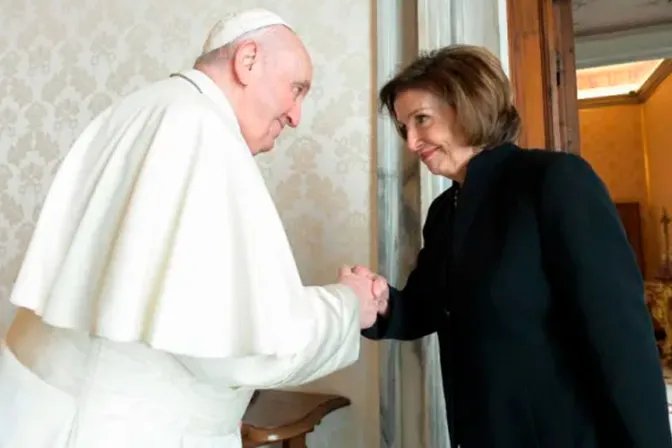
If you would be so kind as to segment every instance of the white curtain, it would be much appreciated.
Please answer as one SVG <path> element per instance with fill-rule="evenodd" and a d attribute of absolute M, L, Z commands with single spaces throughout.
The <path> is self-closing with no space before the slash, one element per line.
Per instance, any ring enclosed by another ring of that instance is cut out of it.
<path fill-rule="evenodd" d="M 501 58 L 508 74 L 508 47 L 506 21 L 506 0 L 419 0 L 405 3 L 403 7 L 408 8 L 412 2 L 416 13 L 402 10 L 401 1 L 378 0 L 378 87 L 382 86 L 399 66 L 411 59 L 399 41 L 416 43 L 416 53 L 456 43 L 466 43 L 486 46 Z M 418 341 L 408 342 L 387 342 L 381 345 L 381 448 L 450 448 L 445 405 L 443 398 L 438 342 L 435 334 Z M 403 286 L 421 243 L 421 227 L 431 201 L 452 184 L 449 180 L 432 175 L 414 159 L 409 157 L 396 136 L 389 120 L 384 117 L 379 120 L 378 143 L 378 164 L 379 254 L 380 270 L 394 285 Z M 409 15 L 416 18 L 414 26 L 407 22 Z M 415 30 L 414 39 L 408 36 Z"/>

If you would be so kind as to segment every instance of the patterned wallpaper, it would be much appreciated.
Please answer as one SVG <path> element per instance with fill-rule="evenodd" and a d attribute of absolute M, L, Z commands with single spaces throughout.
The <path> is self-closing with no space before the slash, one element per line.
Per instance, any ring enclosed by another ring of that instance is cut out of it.
<path fill-rule="evenodd" d="M 209 30 L 222 14 L 246 7 L 268 7 L 293 24 L 306 43 L 315 63 L 315 88 L 306 101 L 303 125 L 297 130 L 288 131 L 274 152 L 259 160 L 287 228 L 305 283 L 333 282 L 338 265 L 345 262 L 370 264 L 371 247 L 372 105 L 372 12 L 370 0 L 340 0 L 332 3 L 307 0 L 239 0 L 228 2 L 209 0 L 174 1 L 100 0 L 0 0 L 3 23 L 0 33 L 0 304 L 5 304 L 43 201 L 57 168 L 73 140 L 94 115 L 122 95 L 180 69 L 189 68 Z M 311 436 L 311 447 L 377 446 L 377 419 L 377 394 L 374 347 L 366 342 L 360 363 L 310 387 L 314 389 L 340 393 L 353 398 L 353 412 L 327 418 L 318 432 Z M 0 333 L 8 319 L 8 308 L 0 309 Z M 348 419 L 357 423 L 348 437 L 342 429 Z M 358 439 L 358 430 L 364 431 L 364 439 Z"/>

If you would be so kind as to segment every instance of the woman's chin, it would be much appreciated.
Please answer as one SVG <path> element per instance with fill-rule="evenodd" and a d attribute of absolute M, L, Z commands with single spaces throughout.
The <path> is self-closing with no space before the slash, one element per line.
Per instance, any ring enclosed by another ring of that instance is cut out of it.
<path fill-rule="evenodd" d="M 440 175 L 438 163 L 432 163 L 432 159 L 430 158 L 428 159 L 423 161 L 429 172 L 435 175 Z"/>
<path fill-rule="evenodd" d="M 436 175 L 447 178 L 447 179 L 452 180 L 454 176 L 450 175 L 453 173 L 446 173 L 446 169 L 440 169 L 442 168 L 439 164 L 435 163 L 425 163 L 425 165 L 430 173 L 434 175 Z"/>

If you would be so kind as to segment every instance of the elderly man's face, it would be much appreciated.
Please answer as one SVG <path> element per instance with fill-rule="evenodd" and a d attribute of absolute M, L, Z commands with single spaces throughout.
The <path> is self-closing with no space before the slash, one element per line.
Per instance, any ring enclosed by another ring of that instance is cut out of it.
<path fill-rule="evenodd" d="M 243 135 L 254 155 L 272 149 L 276 140 L 286 126 L 297 127 L 301 120 L 301 110 L 304 98 L 308 92 L 312 78 L 312 63 L 304 46 L 293 32 L 285 28 L 281 28 L 271 36 L 272 42 L 260 45 L 256 61 L 252 69 L 257 71 L 246 87 L 244 108 L 238 116 Z"/>

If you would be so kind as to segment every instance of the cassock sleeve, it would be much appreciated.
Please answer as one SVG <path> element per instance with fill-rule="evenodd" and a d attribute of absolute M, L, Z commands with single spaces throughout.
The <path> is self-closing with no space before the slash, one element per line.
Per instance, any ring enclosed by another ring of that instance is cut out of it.
<path fill-rule="evenodd" d="M 550 166 L 543 186 L 541 203 L 543 248 L 554 295 L 567 301 L 560 306 L 569 307 L 579 324 L 576 330 L 586 345 L 575 349 L 587 351 L 586 373 L 611 405 L 596 411 L 617 415 L 613 420 L 621 423 L 622 427 L 611 429 L 625 437 L 624 446 L 636 448 L 666 448 L 672 446 L 662 371 L 655 344 L 651 319 L 646 308 L 642 278 L 616 209 L 605 187 L 588 164 L 578 157 L 564 154 L 561 159 Z"/>
<path fill-rule="evenodd" d="M 215 109 L 205 96 L 171 102 L 146 100 L 141 96 L 110 111 L 86 130 L 64 162 L 51 188 L 12 297 L 13 304 L 33 310 L 47 323 L 57 327 L 81 330 L 117 342 L 143 342 L 154 348 L 187 358 L 238 363 L 231 382 L 266 385 L 305 381 L 350 365 L 359 354 L 359 309 L 355 293 L 345 287 L 304 288 L 285 231 L 257 165 L 243 139 L 234 116 Z"/>
<path fill-rule="evenodd" d="M 233 357 L 218 359 L 197 358 L 185 356 L 177 357 L 194 376 L 205 380 L 217 382 L 230 387 L 269 388 L 294 386 L 320 378 L 354 363 L 358 357 L 360 341 L 358 311 L 353 292 L 343 285 L 330 285 L 323 287 L 305 287 L 305 294 L 312 305 L 315 322 L 315 330 L 311 344 L 291 355 Z"/>

